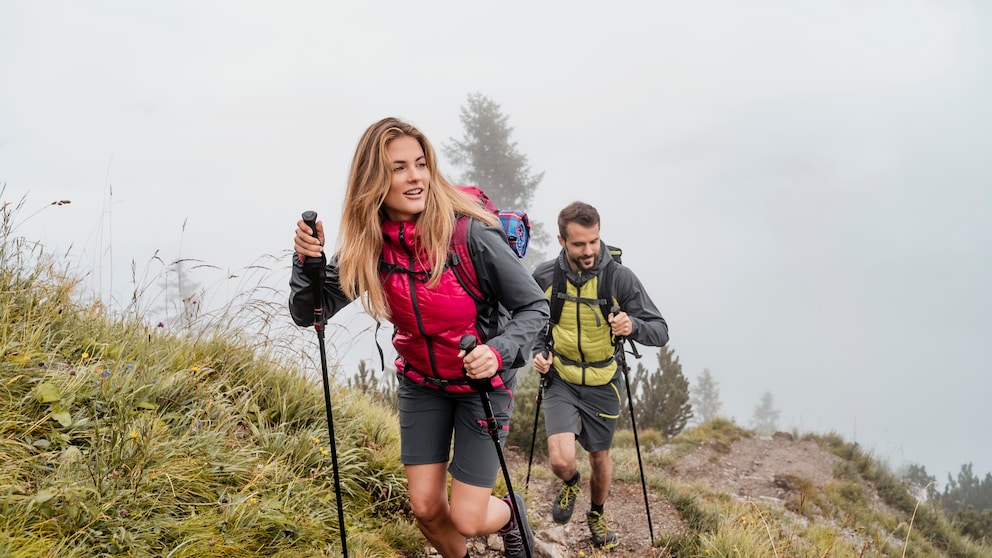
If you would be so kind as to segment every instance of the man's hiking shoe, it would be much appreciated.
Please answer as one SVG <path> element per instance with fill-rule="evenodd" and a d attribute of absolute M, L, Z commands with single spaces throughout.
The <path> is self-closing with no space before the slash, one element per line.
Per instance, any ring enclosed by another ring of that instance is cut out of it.
<path fill-rule="evenodd" d="M 587 523 L 591 532 L 593 545 L 604 550 L 611 549 L 619 545 L 619 536 L 612 530 L 607 527 L 604 516 L 600 513 L 592 511 L 587 513 Z"/>
<path fill-rule="evenodd" d="M 552 510 L 552 514 L 554 522 L 560 524 L 567 524 L 570 520 L 574 510 L 575 502 L 581 490 L 581 476 L 580 476 L 572 486 L 564 481 L 553 503 Z"/>
<path fill-rule="evenodd" d="M 499 531 L 504 543 L 504 555 L 509 558 L 526 558 L 527 554 L 524 544 L 528 545 L 532 557 L 534 548 L 534 538 L 526 516 L 526 510 L 524 498 L 518 493 L 514 492 L 513 497 L 522 521 L 522 525 L 518 526 L 513 508 L 514 504 L 510 500 L 510 494 L 502 498 L 511 508 L 511 518 L 509 524 Z M 524 537 L 520 537 L 523 530 Z"/>

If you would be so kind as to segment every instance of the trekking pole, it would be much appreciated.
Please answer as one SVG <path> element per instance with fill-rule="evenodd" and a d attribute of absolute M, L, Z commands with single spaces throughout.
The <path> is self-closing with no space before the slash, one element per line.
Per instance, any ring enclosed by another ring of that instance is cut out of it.
<path fill-rule="evenodd" d="M 652 524 L 643 464 L 639 444 L 630 385 L 629 378 L 629 368 L 626 359 L 626 353 L 624 345 L 626 340 L 624 336 L 616 336 L 616 343 L 620 361 L 620 365 L 624 376 L 626 389 L 628 397 L 629 411 L 637 456 L 648 523 L 650 540 L 654 544 L 653 528 Z M 621 311 L 619 306 L 614 305 L 611 309 L 611 313 L 615 315 Z"/>
<path fill-rule="evenodd" d="M 532 439 L 528 463 L 527 474 L 525 484 L 525 493 L 529 492 L 529 482 L 531 475 L 531 470 L 535 448 L 537 428 L 538 424 L 540 408 L 543 400 L 545 388 L 548 384 L 546 375 L 550 373 L 550 369 L 547 373 L 541 374 L 539 386 L 536 398 L 536 404 L 534 424 L 532 434 Z M 545 350 L 543 353 L 547 359 L 550 355 L 550 350 Z"/>
<path fill-rule="evenodd" d="M 328 369 L 325 349 L 324 326 L 326 322 L 323 316 L 323 289 L 326 271 L 326 259 L 322 251 L 319 258 L 303 258 L 303 268 L 311 283 L 314 302 L 314 319 L 313 326 L 317 334 L 320 354 L 325 405 L 328 426 L 330 450 L 332 459 L 333 479 L 334 483 L 342 551 L 344 558 L 348 557 L 344 516 L 332 412 L 329 384 Z M 317 214 L 313 211 L 304 211 L 301 218 L 311 229 L 313 238 L 317 238 L 316 223 Z"/>
<path fill-rule="evenodd" d="M 511 512 L 515 518 L 527 558 L 532 558 L 530 543 L 523 525 L 523 520 L 516 502 L 515 493 L 512 488 L 511 480 L 499 440 L 499 425 L 495 417 L 488 394 L 493 388 L 489 378 L 480 380 L 469 379 L 469 384 L 478 391 L 486 417 L 488 433 L 493 440 L 510 498 Z M 477 346 L 477 340 L 474 335 L 467 334 L 460 337 L 459 348 L 467 354 Z"/>

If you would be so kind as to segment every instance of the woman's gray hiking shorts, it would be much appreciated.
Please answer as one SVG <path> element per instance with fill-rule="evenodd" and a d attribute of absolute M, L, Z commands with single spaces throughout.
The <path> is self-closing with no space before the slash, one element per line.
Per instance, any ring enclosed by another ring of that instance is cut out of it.
<path fill-rule="evenodd" d="M 470 485 L 484 487 L 493 487 L 500 467 L 494 444 L 488 430 L 480 396 L 477 392 L 453 393 L 418 385 L 404 378 L 399 378 L 398 398 L 401 444 L 401 462 L 405 465 L 418 465 L 448 462 L 450 456 L 449 472 L 453 478 Z M 511 392 L 506 389 L 499 389 L 488 394 L 496 418 L 500 426 L 499 437 L 501 445 L 505 442 L 513 406 Z M 454 446 L 452 450 L 452 434 L 454 438 Z"/>

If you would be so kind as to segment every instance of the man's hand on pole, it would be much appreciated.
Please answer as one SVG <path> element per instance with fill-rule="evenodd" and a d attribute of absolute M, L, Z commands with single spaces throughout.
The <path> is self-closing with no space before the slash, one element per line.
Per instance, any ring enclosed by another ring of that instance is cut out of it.
<path fill-rule="evenodd" d="M 615 336 L 626 337 L 632 334 L 632 322 L 628 314 L 622 311 L 611 312 L 609 316 L 609 321 L 611 325 L 613 335 Z"/>
<path fill-rule="evenodd" d="M 541 374 L 546 374 L 550 369 L 553 359 L 549 351 L 543 351 L 534 355 L 534 369 Z"/>

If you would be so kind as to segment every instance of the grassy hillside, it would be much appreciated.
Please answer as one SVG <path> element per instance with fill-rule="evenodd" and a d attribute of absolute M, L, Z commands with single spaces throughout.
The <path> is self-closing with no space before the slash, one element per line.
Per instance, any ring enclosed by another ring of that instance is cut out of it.
<path fill-rule="evenodd" d="M 69 556 L 340 556 L 339 533 L 322 384 L 302 376 L 300 363 L 277 362 L 232 330 L 191 328 L 179 336 L 132 317 L 114 317 L 98 303 L 81 304 L 76 279 L 63 274 L 45 258 L 41 248 L 11 236 L 6 206 L 0 257 L 0 557 Z M 338 385 L 332 393 L 350 556 L 397 556 L 421 545 L 419 532 L 407 516 L 404 475 L 398 460 L 398 427 L 394 412 Z"/>
<path fill-rule="evenodd" d="M 304 363 L 275 358 L 257 342 L 226 326 L 194 327 L 173 334 L 145 322 L 139 314 L 114 315 L 98 303 L 82 302 L 74 279 L 48 262 L 39 248 L 10 235 L 6 207 L 0 249 L 0 557 L 145 556 L 174 557 L 247 556 L 293 557 L 342 555 L 321 382 L 300 373 Z M 986 557 L 992 550 L 963 538 L 939 511 L 918 502 L 883 466 L 836 436 L 813 437 L 839 458 L 830 483 L 820 487 L 800 477 L 784 479 L 789 495 L 783 502 L 747 500 L 705 484 L 682 481 L 674 473 L 683 457 L 711 447 L 717 463 L 732 445 L 752 434 L 723 420 L 687 431 L 667 444 L 651 431 L 641 434 L 650 490 L 674 509 L 682 530 L 656 533 L 656 543 L 644 556 L 941 556 Z M 398 460 L 398 431 L 396 413 L 375 398 L 337 384 L 332 395 L 350 557 L 422 557 L 425 543 L 408 514 L 403 470 Z M 629 433 L 619 433 L 615 455 L 617 482 L 639 485 L 637 461 Z M 519 405 L 513 430 L 529 438 L 533 417 L 534 375 L 529 375 L 516 396 Z M 513 473 L 521 486 L 525 467 L 516 465 Z"/>

